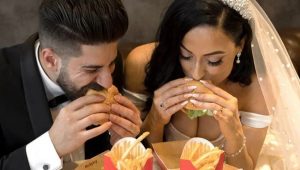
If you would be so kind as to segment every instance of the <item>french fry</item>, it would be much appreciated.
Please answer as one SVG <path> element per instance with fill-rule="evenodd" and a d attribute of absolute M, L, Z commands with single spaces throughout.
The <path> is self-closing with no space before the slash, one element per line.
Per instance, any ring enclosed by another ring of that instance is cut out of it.
<path fill-rule="evenodd" d="M 197 143 L 192 143 L 192 146 L 193 144 L 195 148 L 194 148 L 190 154 L 189 158 L 190 160 L 193 159 L 193 158 L 195 154 L 198 150 L 201 145 L 195 144 Z"/>
<path fill-rule="evenodd" d="M 215 160 L 219 158 L 219 157 L 222 152 L 222 151 L 217 149 L 213 149 L 213 150 L 201 155 L 197 160 L 193 161 L 193 164 L 198 167 L 199 166 L 201 166 L 198 164 L 206 164 L 210 162 L 214 162 Z"/>
<path fill-rule="evenodd" d="M 146 163 L 151 156 L 152 158 L 152 150 L 150 149 L 145 149 L 143 145 L 142 146 L 141 141 L 149 135 L 149 132 L 144 132 L 139 138 L 135 139 L 130 137 L 121 139 L 116 143 L 108 154 L 111 159 L 111 160 L 115 167 L 119 170 L 142 170 L 146 164 Z"/>
<path fill-rule="evenodd" d="M 210 169 L 214 170 L 217 165 L 219 162 L 220 157 L 223 152 L 223 151 L 218 148 L 213 146 L 210 142 L 202 138 L 192 138 L 185 144 L 181 157 L 181 159 L 190 161 L 196 169 L 206 170 L 210 170 Z"/>
<path fill-rule="evenodd" d="M 129 147 L 122 156 L 121 159 L 121 160 L 127 157 L 130 151 L 139 143 L 150 134 L 149 132 L 145 132 L 140 136 L 139 136 L 135 142 L 134 143 L 134 144 Z"/>

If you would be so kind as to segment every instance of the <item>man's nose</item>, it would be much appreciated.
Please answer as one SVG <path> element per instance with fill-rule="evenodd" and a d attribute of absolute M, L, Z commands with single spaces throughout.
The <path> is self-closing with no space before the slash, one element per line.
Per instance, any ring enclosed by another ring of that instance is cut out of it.
<path fill-rule="evenodd" d="M 97 83 L 105 88 L 108 88 L 112 86 L 113 82 L 113 80 L 112 75 L 110 71 L 102 71 L 104 72 L 100 72 L 97 77 L 96 81 Z"/>

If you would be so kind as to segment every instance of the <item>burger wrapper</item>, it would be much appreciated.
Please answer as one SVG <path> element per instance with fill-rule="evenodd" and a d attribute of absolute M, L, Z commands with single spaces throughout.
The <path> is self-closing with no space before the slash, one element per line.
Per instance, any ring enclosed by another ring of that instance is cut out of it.
<path fill-rule="evenodd" d="M 118 165 L 118 161 L 120 161 L 122 156 L 130 146 L 134 143 L 136 139 L 131 137 L 127 137 L 118 141 L 109 152 L 106 153 L 103 158 L 104 164 L 104 170 L 119 170 L 120 166 Z M 144 146 L 140 143 L 132 149 L 129 153 L 129 154 L 126 158 L 133 160 L 137 160 L 137 158 L 145 158 L 142 162 L 141 163 L 141 168 L 139 169 L 134 169 L 137 170 L 152 170 L 153 166 L 153 157 L 152 153 L 149 155 L 145 159 L 146 150 Z"/>

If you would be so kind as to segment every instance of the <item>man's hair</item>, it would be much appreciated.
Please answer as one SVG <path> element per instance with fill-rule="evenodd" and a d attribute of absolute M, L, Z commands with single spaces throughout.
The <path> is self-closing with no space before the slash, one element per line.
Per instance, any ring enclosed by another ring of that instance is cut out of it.
<path fill-rule="evenodd" d="M 39 37 L 42 48 L 52 48 L 58 55 L 65 56 L 79 56 L 81 53 L 80 45 L 95 45 L 101 43 L 108 43 L 116 41 L 122 37 L 126 32 L 128 28 L 128 17 L 121 0 L 44 0 L 41 5 L 39 11 Z"/>

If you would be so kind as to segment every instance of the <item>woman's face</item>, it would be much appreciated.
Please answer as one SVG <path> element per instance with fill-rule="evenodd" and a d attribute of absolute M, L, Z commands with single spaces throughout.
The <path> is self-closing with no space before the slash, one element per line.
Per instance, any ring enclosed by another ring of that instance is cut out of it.
<path fill-rule="evenodd" d="M 235 44 L 221 29 L 213 27 L 207 26 L 199 26 L 194 28 L 187 33 L 183 39 L 182 44 L 180 48 L 181 53 L 180 58 L 180 62 L 184 72 L 187 77 L 190 77 L 196 80 L 211 80 L 215 84 L 219 84 L 226 80 L 230 73 L 235 63 L 235 57 L 237 53 L 241 51 L 241 47 L 235 45 Z"/>

